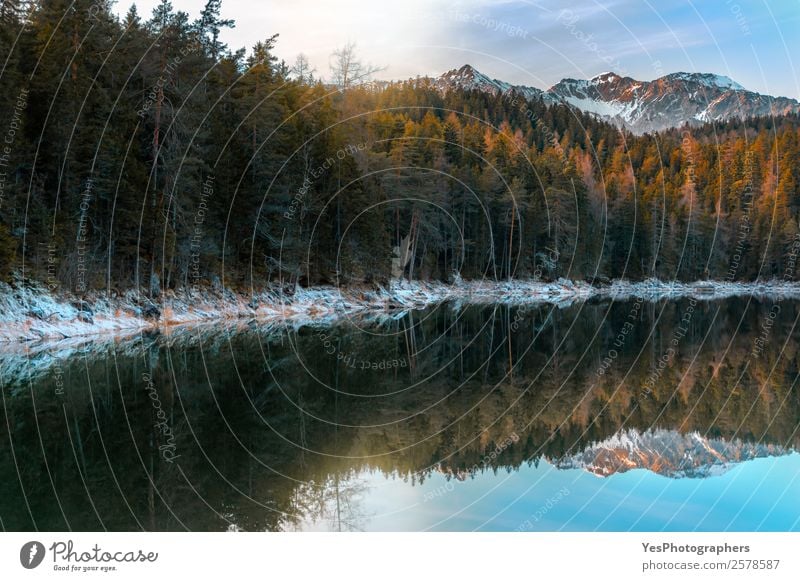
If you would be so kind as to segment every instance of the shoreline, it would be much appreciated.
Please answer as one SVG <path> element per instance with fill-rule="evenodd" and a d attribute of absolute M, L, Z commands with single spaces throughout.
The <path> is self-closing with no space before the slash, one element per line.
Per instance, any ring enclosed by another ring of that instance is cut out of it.
<path fill-rule="evenodd" d="M 253 321 L 263 325 L 288 324 L 298 325 L 328 323 L 353 315 L 384 313 L 390 315 L 410 310 L 418 310 L 448 302 L 464 305 L 502 303 L 513 305 L 546 304 L 565 306 L 591 299 L 627 300 L 641 298 L 651 301 L 689 297 L 701 300 L 715 300 L 739 296 L 800 299 L 800 284 L 781 281 L 750 282 L 702 281 L 684 283 L 649 280 L 635 282 L 620 280 L 601 286 L 561 279 L 555 282 L 528 280 L 496 281 L 457 281 L 453 283 L 394 281 L 384 288 L 349 287 L 345 288 L 327 287 L 297 288 L 291 296 L 274 289 L 248 294 L 228 290 L 166 291 L 158 300 L 151 300 L 132 290 L 116 297 L 98 291 L 83 297 L 53 294 L 41 287 L 0 284 L 0 345 L 11 343 L 33 343 L 105 336 L 121 336 L 193 325 Z"/>

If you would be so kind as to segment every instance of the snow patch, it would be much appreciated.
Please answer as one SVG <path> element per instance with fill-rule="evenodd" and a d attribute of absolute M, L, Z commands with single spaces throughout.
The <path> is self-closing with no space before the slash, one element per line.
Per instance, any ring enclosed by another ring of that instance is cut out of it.
<path fill-rule="evenodd" d="M 742 91 L 746 90 L 743 86 L 737 83 L 727 76 L 710 73 L 690 73 L 681 72 L 668 75 L 668 78 L 689 82 L 694 82 L 710 88 L 718 88 L 727 90 Z"/>
<path fill-rule="evenodd" d="M 775 297 L 800 299 L 800 284 L 774 280 L 751 283 L 735 283 L 715 281 L 684 283 L 651 279 L 639 282 L 619 280 L 607 285 L 594 286 L 588 283 L 563 279 L 553 282 L 530 280 L 481 280 L 465 281 L 455 276 L 453 283 L 396 280 L 384 287 L 360 287 L 270 288 L 250 295 L 229 290 L 193 292 L 166 291 L 157 301 L 132 291 L 119 295 L 96 293 L 81 297 L 50 294 L 40 287 L 0 284 L 0 342 L 57 340 L 102 334 L 127 335 L 145 329 L 161 329 L 185 325 L 224 321 L 253 320 L 263 324 L 282 323 L 303 324 L 340 319 L 356 313 L 396 313 L 453 301 L 457 305 L 498 303 L 515 304 L 547 303 L 562 307 L 594 297 L 622 300 L 639 297 L 651 300 L 666 298 L 692 297 L 705 300 L 742 296 Z"/>

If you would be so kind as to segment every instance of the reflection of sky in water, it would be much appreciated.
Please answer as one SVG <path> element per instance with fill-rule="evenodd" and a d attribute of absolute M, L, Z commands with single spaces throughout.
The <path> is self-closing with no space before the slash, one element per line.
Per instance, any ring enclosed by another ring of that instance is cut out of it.
<path fill-rule="evenodd" d="M 357 478 L 366 488 L 357 501 L 359 515 L 370 515 L 359 519 L 357 528 L 364 530 L 421 530 L 548 531 L 564 530 L 573 531 L 694 531 L 777 531 L 800 530 L 800 453 L 787 456 L 752 460 L 734 466 L 722 475 L 695 479 L 672 479 L 639 469 L 607 478 L 600 478 L 582 470 L 559 470 L 544 461 L 538 467 L 523 465 L 517 472 L 485 472 L 465 481 L 447 480 L 441 474 L 434 474 L 421 485 L 407 483 L 399 478 L 387 478 L 379 473 L 363 473 Z M 331 522 L 306 523 L 308 530 L 330 530 Z"/>

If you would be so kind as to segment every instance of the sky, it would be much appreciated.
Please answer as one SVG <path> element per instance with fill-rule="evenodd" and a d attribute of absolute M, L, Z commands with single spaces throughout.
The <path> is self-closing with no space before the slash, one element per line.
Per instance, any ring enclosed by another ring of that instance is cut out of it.
<path fill-rule="evenodd" d="M 772 95 L 800 98 L 800 0 L 573 0 L 569 2 L 550 0 L 223 0 L 223 16 L 236 20 L 236 28 L 222 36 L 231 48 L 249 47 L 275 33 L 280 34 L 275 53 L 291 65 L 299 53 L 305 53 L 321 78 L 330 77 L 330 52 L 349 42 L 355 43 L 362 60 L 383 68 L 375 77 L 382 79 L 404 79 L 421 75 L 437 75 L 468 63 L 492 78 L 546 89 L 565 77 L 588 78 L 609 71 L 647 81 L 672 72 L 711 72 L 728 76 L 750 90 Z M 196 17 L 206 0 L 172 0 L 174 8 Z M 157 0 L 136 1 L 141 16 L 149 16 Z M 124 14 L 130 3 L 118 0 L 117 10 Z"/>
<path fill-rule="evenodd" d="M 448 480 L 445 475 L 433 473 L 412 486 L 401 477 L 389 478 L 379 471 L 365 471 L 340 484 L 341 488 L 356 487 L 363 489 L 345 513 L 345 518 L 355 517 L 355 524 L 367 531 L 405 530 L 470 531 L 657 531 L 668 532 L 707 531 L 796 531 L 800 525 L 800 498 L 794 493 L 800 469 L 800 454 L 755 459 L 718 467 L 717 476 L 673 479 L 641 468 L 603 478 L 581 469 L 558 469 L 543 458 L 537 466 L 523 464 L 516 470 L 480 471 L 464 481 Z M 303 522 L 302 529 L 330 531 L 330 521 Z"/>

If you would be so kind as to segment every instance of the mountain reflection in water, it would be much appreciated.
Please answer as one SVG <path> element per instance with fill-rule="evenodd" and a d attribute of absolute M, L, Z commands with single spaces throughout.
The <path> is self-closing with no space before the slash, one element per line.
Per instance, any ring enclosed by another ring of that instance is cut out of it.
<path fill-rule="evenodd" d="M 630 530 L 796 530 L 800 525 L 798 346 L 794 324 L 800 308 L 787 300 L 765 339 L 763 329 L 772 305 L 752 298 L 719 301 L 593 302 L 566 307 L 536 306 L 442 307 L 378 318 L 346 320 L 332 326 L 268 329 L 249 324 L 235 329 L 190 328 L 128 340 L 36 347 L 5 346 L 0 353 L 5 428 L 0 436 L 0 517 L 5 530 L 365 530 Z"/>

